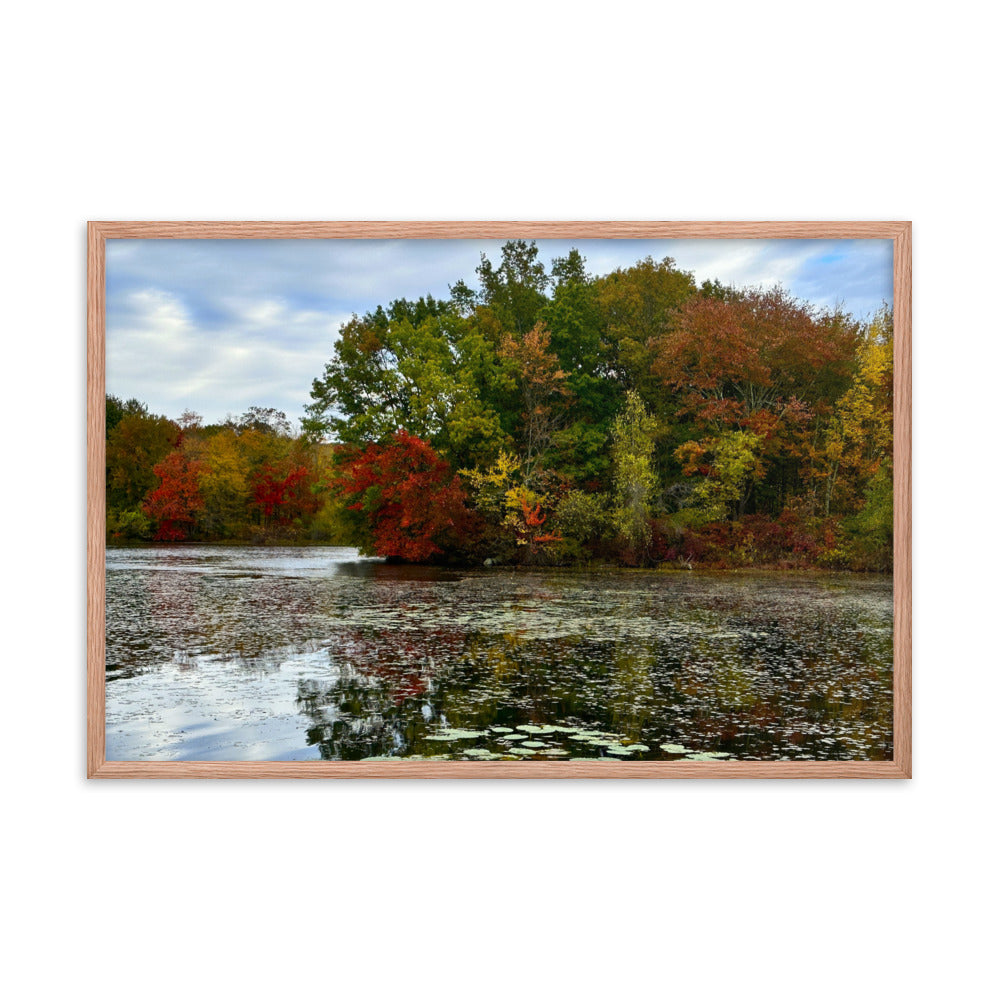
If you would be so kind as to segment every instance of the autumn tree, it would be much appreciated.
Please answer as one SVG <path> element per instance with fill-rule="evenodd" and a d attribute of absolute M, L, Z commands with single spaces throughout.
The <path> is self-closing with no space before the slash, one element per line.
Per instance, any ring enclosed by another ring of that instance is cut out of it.
<path fill-rule="evenodd" d="M 163 416 L 150 415 L 142 404 L 137 407 L 127 404 L 117 413 L 113 400 L 109 407 L 109 417 L 114 423 L 106 438 L 106 484 L 108 510 L 123 511 L 137 510 L 144 499 L 157 484 L 155 468 L 180 441 L 180 429 L 177 424 Z"/>
<path fill-rule="evenodd" d="M 386 444 L 373 443 L 362 451 L 345 452 L 332 484 L 346 498 L 348 508 L 362 516 L 371 540 L 363 546 L 371 554 L 415 562 L 424 561 L 443 554 L 465 542 L 463 536 L 474 529 L 474 520 L 465 504 L 465 497 L 459 478 L 428 443 L 404 431 L 400 431 Z"/>
<path fill-rule="evenodd" d="M 540 322 L 523 336 L 513 333 L 504 334 L 498 355 L 510 364 L 512 375 L 518 386 L 522 411 L 522 468 L 526 485 L 534 484 L 542 461 L 563 415 L 563 405 L 568 392 L 566 385 L 567 374 L 559 368 L 557 356 L 550 350 L 550 333 Z"/>
<path fill-rule="evenodd" d="M 251 458 L 246 449 L 247 437 L 238 435 L 232 427 L 226 426 L 208 435 L 190 434 L 185 435 L 185 451 L 199 463 L 199 488 L 203 503 L 199 516 L 200 526 L 206 537 L 223 538 L 235 538 L 245 535 L 249 520 L 250 485 L 249 480 Z"/>
<path fill-rule="evenodd" d="M 159 484 L 142 505 L 143 513 L 157 523 L 156 541 L 182 541 L 188 539 L 196 523 L 197 515 L 203 504 L 198 482 L 200 468 L 197 462 L 187 460 L 180 451 L 173 451 L 163 461 L 156 465 L 153 471 L 159 479 Z"/>
<path fill-rule="evenodd" d="M 318 501 L 310 487 L 315 478 L 307 467 L 293 464 L 289 461 L 280 466 L 264 465 L 255 475 L 251 483 L 253 503 L 260 513 L 265 530 L 269 525 L 287 526 L 294 520 L 314 513 L 318 507 Z"/>
<path fill-rule="evenodd" d="M 825 460 L 824 504 L 827 514 L 836 500 L 841 508 L 850 511 L 857 510 L 863 502 L 866 488 L 886 463 L 891 473 L 893 432 L 893 321 L 891 310 L 885 306 L 866 328 L 863 338 L 858 342 L 854 375 L 848 388 L 838 401 L 827 430 L 823 455 Z"/>
<path fill-rule="evenodd" d="M 801 486 L 802 470 L 809 464 L 816 417 L 828 414 L 849 376 L 857 333 L 856 326 L 839 312 L 821 314 L 777 288 L 768 290 L 751 289 L 738 294 L 713 294 L 693 296 L 684 304 L 670 330 L 652 342 L 652 370 L 679 399 L 678 415 L 693 423 L 697 440 L 707 451 L 727 441 L 739 450 L 747 440 L 724 437 L 742 430 L 757 437 L 756 454 L 765 472 L 770 472 L 772 496 L 779 512 L 787 491 Z M 740 504 L 745 509 L 749 495 Z M 760 475 L 750 482 L 764 481 Z"/>
<path fill-rule="evenodd" d="M 654 405 L 661 394 L 661 385 L 651 374 L 652 353 L 650 343 L 671 331 L 679 310 L 696 290 L 692 274 L 677 269 L 672 258 L 666 257 L 658 262 L 648 257 L 627 268 L 620 268 L 596 280 L 595 291 L 603 329 L 603 346 L 607 368 L 624 388 L 632 388 L 638 390 L 647 406 Z"/>
<path fill-rule="evenodd" d="M 692 504 L 709 522 L 735 517 L 743 513 L 751 488 L 763 477 L 763 468 L 760 460 L 761 436 L 748 431 L 725 430 L 717 436 L 698 442 L 688 442 L 677 449 L 677 457 L 684 462 L 683 474 L 700 476 L 692 495 Z"/>

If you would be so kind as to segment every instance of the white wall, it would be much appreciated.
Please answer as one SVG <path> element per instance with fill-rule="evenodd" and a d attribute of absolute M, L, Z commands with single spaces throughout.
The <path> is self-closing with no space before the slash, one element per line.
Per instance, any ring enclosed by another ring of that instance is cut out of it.
<path fill-rule="evenodd" d="M 994 977 L 986 952 L 995 942 L 996 510 L 996 210 L 994 14 L 978 4 L 688 4 L 368 4 L 177 3 L 92 3 L 53 8 L 23 4 L 6 13 L 1 68 L 5 106 L 3 277 L 7 464 L 0 499 L 6 546 L 4 896 L 12 996 L 269 996 L 788 997 L 979 996 Z M 915 779 L 910 783 L 89 783 L 84 780 L 84 226 L 86 219 L 914 219 L 915 229 Z"/>

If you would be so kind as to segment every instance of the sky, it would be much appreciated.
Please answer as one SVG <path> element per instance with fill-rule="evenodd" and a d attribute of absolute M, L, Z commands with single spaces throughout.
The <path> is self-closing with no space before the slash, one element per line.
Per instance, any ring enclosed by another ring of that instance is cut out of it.
<path fill-rule="evenodd" d="M 502 240 L 107 240 L 106 391 L 123 399 L 138 398 L 154 413 L 177 419 L 185 409 L 199 413 L 206 423 L 220 422 L 255 405 L 283 410 L 295 426 L 308 403 L 311 386 L 332 355 L 341 323 L 397 298 L 448 297 L 449 287 L 461 279 L 474 289 L 481 252 L 498 264 Z M 862 319 L 892 300 L 892 241 L 884 240 L 715 240 L 538 240 L 539 256 L 547 264 L 576 246 L 585 257 L 590 274 L 604 274 L 648 256 L 673 258 L 679 268 L 692 272 L 698 282 L 714 279 L 739 286 L 783 286 L 788 292 L 821 308 L 842 307 Z"/>

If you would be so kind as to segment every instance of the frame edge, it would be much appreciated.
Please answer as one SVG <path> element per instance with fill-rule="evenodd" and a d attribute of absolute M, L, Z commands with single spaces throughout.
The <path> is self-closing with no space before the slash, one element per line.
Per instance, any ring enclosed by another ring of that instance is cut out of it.
<path fill-rule="evenodd" d="M 87 520 L 87 564 L 88 588 L 87 613 L 87 778 L 98 776 L 106 763 L 104 654 L 105 650 L 105 628 L 104 519 L 105 440 L 103 430 L 105 415 L 104 397 L 105 391 L 105 238 L 101 224 L 88 221 L 87 232 L 87 488 L 88 501 Z"/>
<path fill-rule="evenodd" d="M 87 778 L 519 778 L 787 778 L 912 778 L 912 518 L 911 433 L 912 277 L 911 222 L 498 222 L 134 222 L 90 221 L 87 225 L 87 626 Z M 555 762 L 507 763 L 465 762 L 365 764 L 353 762 L 151 762 L 106 760 L 105 706 L 104 441 L 106 239 L 378 239 L 511 238 L 517 236 L 535 238 L 893 239 L 894 381 L 894 753 L 892 761 L 655 763 L 576 765 Z"/>

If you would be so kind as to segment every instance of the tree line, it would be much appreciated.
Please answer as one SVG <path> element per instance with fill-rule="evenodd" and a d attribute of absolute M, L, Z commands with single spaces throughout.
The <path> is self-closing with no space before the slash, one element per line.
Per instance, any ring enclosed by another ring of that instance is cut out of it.
<path fill-rule="evenodd" d="M 257 407 L 222 424 L 206 426 L 191 412 L 174 421 L 150 414 L 140 402 L 107 397 L 107 501 L 109 541 L 313 542 L 357 545 L 365 552 L 399 560 L 550 564 L 602 561 L 626 564 L 824 566 L 876 570 L 892 568 L 892 314 L 887 306 L 866 320 L 796 300 L 782 289 L 738 288 L 696 280 L 669 258 L 647 258 L 602 276 L 591 275 L 577 249 L 545 268 L 534 242 L 509 241 L 496 264 L 482 255 L 475 289 L 459 280 L 444 299 L 394 300 L 344 324 L 323 373 L 314 381 L 301 432 L 294 434 L 283 412 Z"/>

